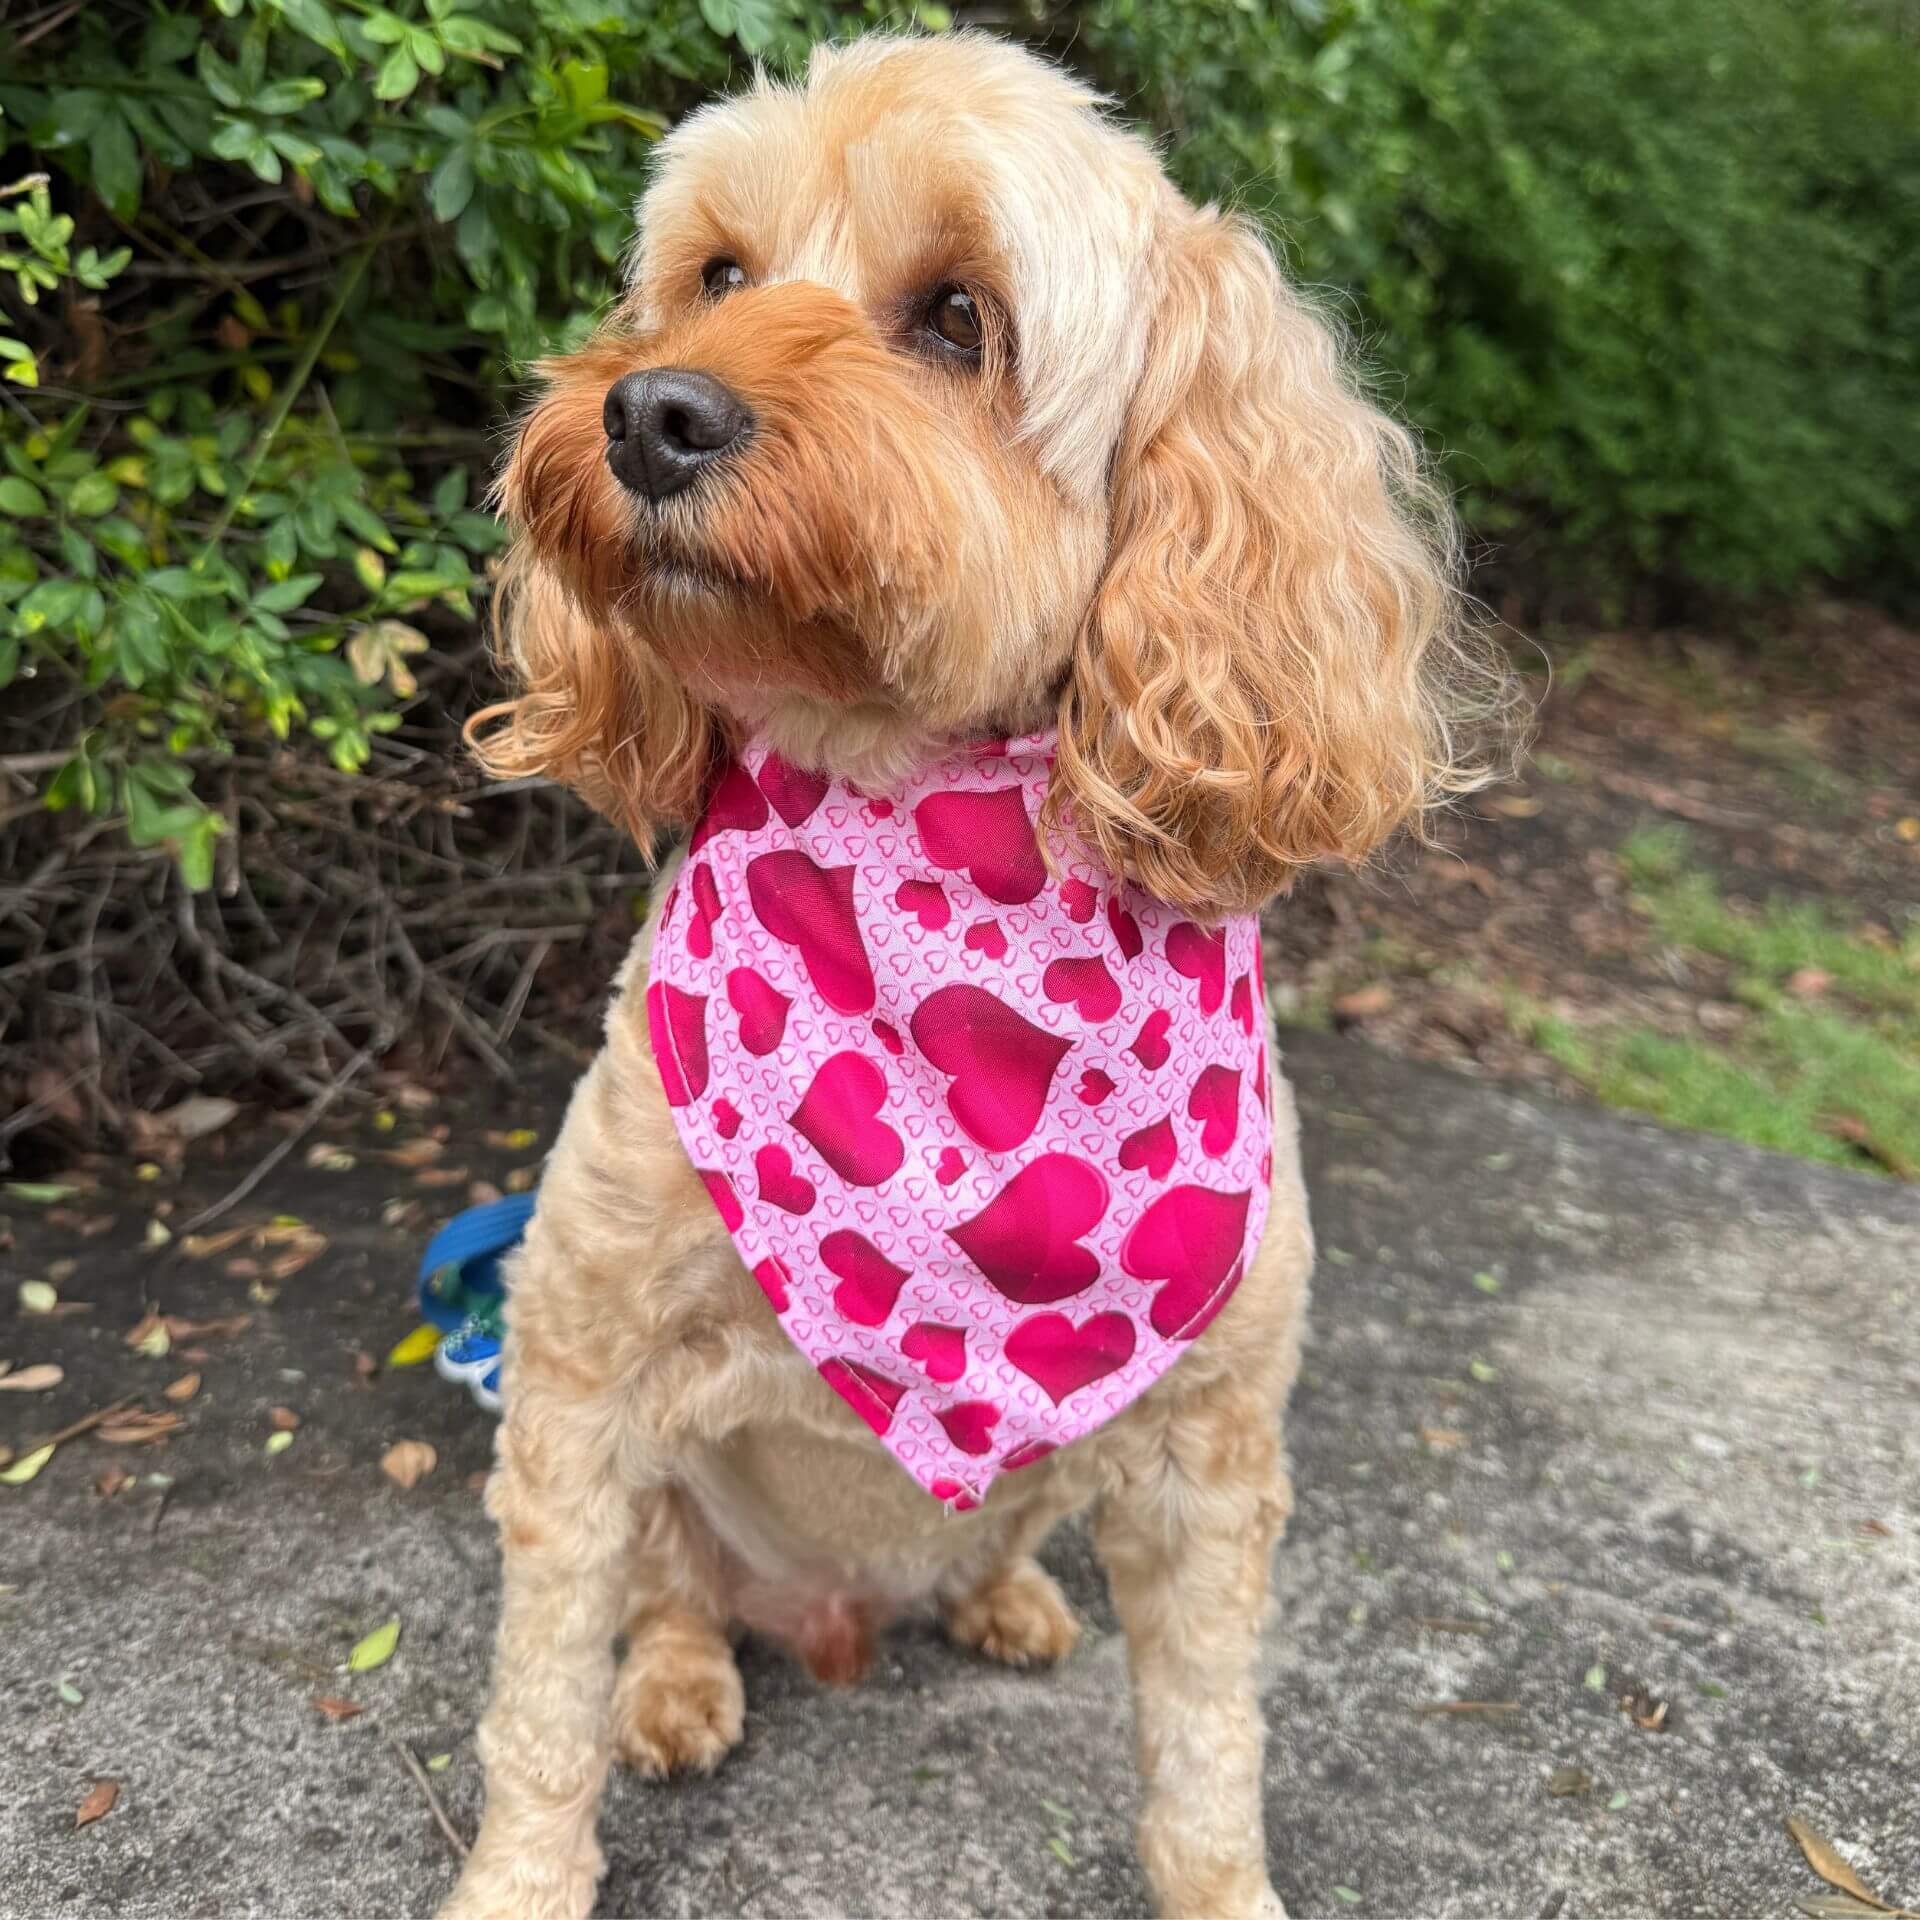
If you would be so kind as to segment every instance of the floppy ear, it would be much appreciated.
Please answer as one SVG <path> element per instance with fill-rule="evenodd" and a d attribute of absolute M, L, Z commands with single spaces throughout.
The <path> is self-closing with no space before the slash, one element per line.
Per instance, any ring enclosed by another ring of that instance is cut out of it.
<path fill-rule="evenodd" d="M 544 776 L 574 788 L 598 811 L 625 827 L 646 852 L 662 827 L 694 820 L 727 746 L 718 714 L 691 697 L 647 651 L 610 632 L 524 545 L 511 555 L 494 598 L 495 650 L 522 690 L 515 698 L 487 707 L 467 721 L 465 739 L 488 771 L 499 777 Z"/>
<path fill-rule="evenodd" d="M 1252 908 L 1288 885 L 1300 866 L 1329 855 L 1355 861 L 1438 800 L 1484 782 L 1456 740 L 1464 631 L 1450 515 L 1422 478 L 1414 441 L 1355 390 L 1334 335 L 1287 284 L 1253 225 L 1239 217 L 1183 207 L 1166 261 L 1144 369 L 1113 463 L 1109 553 L 1063 692 L 1050 822 L 1152 894 L 1201 915 Z"/>

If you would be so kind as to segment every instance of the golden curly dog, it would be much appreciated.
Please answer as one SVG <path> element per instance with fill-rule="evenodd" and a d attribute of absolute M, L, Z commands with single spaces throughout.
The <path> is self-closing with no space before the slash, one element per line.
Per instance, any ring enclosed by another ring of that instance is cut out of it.
<path fill-rule="evenodd" d="M 864 40 L 690 117 L 661 147 L 626 298 L 590 345 L 548 365 L 500 490 L 519 537 L 502 619 L 521 694 L 476 723 L 491 768 L 565 780 L 643 839 L 696 817 L 715 771 L 751 735 L 793 763 L 880 792 L 956 741 L 1059 729 L 1044 828 L 1161 900 L 1202 918 L 1260 905 L 1313 860 L 1361 857 L 1483 774 L 1459 739 L 1473 677 L 1447 515 L 1423 481 L 1412 440 L 1358 391 L 1333 334 L 1288 285 L 1251 223 L 1189 202 L 1080 82 L 1006 43 L 968 34 Z M 488 1806 L 448 1920 L 557 1920 L 589 1913 L 601 1868 L 596 1807 L 614 1754 L 650 1774 L 711 1769 L 741 1737 L 744 1698 L 728 1635 L 737 1624 L 780 1636 L 825 1680 L 855 1678 L 887 1617 L 932 1604 L 960 1643 L 1017 1666 L 1065 1657 L 1077 1623 L 1033 1552 L 1060 1519 L 1088 1505 L 1128 1643 L 1143 1791 L 1139 1849 L 1162 1913 L 1277 1916 L 1262 1833 L 1262 1720 L 1251 1677 L 1272 1551 L 1291 1506 L 1280 1419 L 1296 1366 L 1312 1251 L 1290 1094 L 1275 1070 L 1271 1213 L 1257 1261 L 1183 1360 L 1106 1427 L 995 1485 L 978 1511 L 947 1512 L 915 1487 L 780 1330 L 677 1139 L 642 1013 L 651 927 L 624 969 L 602 1052 L 576 1092 L 512 1277 L 503 1420 L 488 1497 L 505 1563 L 494 1693 L 480 1730 Z M 674 370 L 666 429 L 644 440 L 608 407 L 613 389 L 645 370 Z"/>

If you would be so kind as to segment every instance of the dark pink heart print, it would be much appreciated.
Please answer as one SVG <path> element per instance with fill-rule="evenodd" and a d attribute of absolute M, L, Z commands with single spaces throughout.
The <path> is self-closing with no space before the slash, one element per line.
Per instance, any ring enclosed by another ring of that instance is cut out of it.
<path fill-rule="evenodd" d="M 873 975 L 855 904 L 853 865 L 822 867 L 798 850 L 781 850 L 752 858 L 746 869 L 749 897 L 755 916 L 770 935 L 798 950 L 812 983 L 830 1007 L 844 1014 L 867 1013 L 874 1005 Z"/>
<path fill-rule="evenodd" d="M 1133 1321 L 1124 1313 L 1113 1311 L 1096 1314 L 1077 1328 L 1065 1313 L 1045 1313 L 1024 1319 L 1007 1338 L 1004 1350 L 1010 1364 L 1036 1382 L 1056 1404 L 1122 1367 L 1133 1355 L 1137 1336 Z"/>
<path fill-rule="evenodd" d="M 880 1068 L 864 1056 L 850 1051 L 833 1055 L 822 1064 L 791 1118 L 793 1124 L 841 1179 L 854 1186 L 877 1187 L 897 1172 L 905 1155 L 900 1135 L 877 1114 L 889 1096 L 886 1079 Z"/>
<path fill-rule="evenodd" d="M 993 1152 L 1009 1151 L 1026 1141 L 1038 1123 L 1058 1065 L 1072 1045 L 1022 1017 L 994 994 L 968 983 L 938 988 L 920 1003 L 909 1026 L 915 1043 L 931 1063 L 950 1079 L 946 1097 L 954 1118 L 973 1142 Z"/>
<path fill-rule="evenodd" d="M 893 1264 L 870 1240 L 855 1230 L 843 1229 L 829 1233 L 820 1241 L 820 1260 L 839 1280 L 833 1299 L 846 1318 L 864 1327 L 882 1327 L 891 1314 L 902 1286 L 910 1276 L 908 1271 Z"/>
<path fill-rule="evenodd" d="M 1213 1298 L 1236 1268 L 1243 1249 L 1250 1192 L 1219 1192 L 1196 1184 L 1180 1184 L 1153 1200 L 1122 1242 L 1119 1258 L 1123 1271 L 1146 1282 L 1163 1284 L 1150 1316 L 1155 1332 L 1178 1339 L 1197 1315 L 1219 1303 Z"/>
<path fill-rule="evenodd" d="M 718 835 L 729 832 L 751 833 L 764 824 L 768 817 L 766 798 L 747 770 L 736 762 L 726 768 L 710 796 L 706 810 L 689 843 L 690 853 L 696 853 Z"/>
<path fill-rule="evenodd" d="M 964 870 L 982 894 L 1004 905 L 1020 905 L 1034 899 L 1046 885 L 1046 868 L 1019 787 L 1010 786 L 978 791 L 951 791 L 934 794 L 916 804 L 912 812 L 929 859 L 940 868 Z"/>
<path fill-rule="evenodd" d="M 1023 1304 L 1054 1302 L 1085 1290 L 1099 1274 L 1099 1258 L 1081 1242 L 1105 1214 L 1109 1190 L 1104 1176 L 1086 1162 L 1064 1153 L 1042 1155 L 1014 1176 L 979 1213 L 947 1232 L 999 1292 Z"/>
<path fill-rule="evenodd" d="M 1239 1111 L 1239 1069 L 1213 1063 L 1205 1068 L 1193 1085 L 1187 1105 L 1188 1116 L 1201 1125 L 1200 1144 L 1208 1158 L 1222 1158 L 1232 1146 L 1237 1134 Z"/>
<path fill-rule="evenodd" d="M 791 1002 L 751 967 L 736 967 L 729 972 L 726 981 L 727 998 L 738 1015 L 741 1044 L 750 1054 L 763 1055 L 773 1052 L 781 1043 Z"/>
<path fill-rule="evenodd" d="M 1201 1013 L 1209 1016 L 1218 1011 L 1225 997 L 1225 937 L 1223 929 L 1204 930 L 1190 922 L 1182 921 L 1175 924 L 1168 933 L 1166 944 L 1167 959 L 1174 971 L 1197 983 L 1197 1006 Z"/>
<path fill-rule="evenodd" d="M 650 1042 L 669 1106 L 684 1107 L 704 1093 L 710 1073 L 705 1028 L 706 998 L 658 980 L 648 986 L 645 1003 Z"/>
<path fill-rule="evenodd" d="M 797 828 L 809 820 L 826 796 L 831 783 L 825 775 L 796 768 L 776 754 L 769 753 L 762 762 L 757 772 L 757 784 L 789 828 Z"/>

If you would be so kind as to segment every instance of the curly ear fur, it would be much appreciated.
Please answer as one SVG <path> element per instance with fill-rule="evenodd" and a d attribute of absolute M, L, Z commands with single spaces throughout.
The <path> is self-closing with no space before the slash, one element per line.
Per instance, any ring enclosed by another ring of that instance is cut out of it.
<path fill-rule="evenodd" d="M 464 736 L 483 766 L 497 777 L 543 776 L 573 787 L 593 808 L 627 828 L 644 851 L 662 827 L 695 819 L 726 741 L 722 718 L 690 694 L 648 650 L 619 640 L 523 545 L 510 558 L 494 598 L 495 650 L 522 687 L 517 697 L 487 707 L 468 720 Z"/>
<path fill-rule="evenodd" d="M 1170 244 L 1146 364 L 1113 465 L 1109 561 L 1080 634 L 1060 704 L 1060 749 L 1048 810 L 1053 823 L 1152 894 L 1203 915 L 1258 906 L 1319 857 L 1361 860 L 1397 827 L 1490 776 L 1461 746 L 1460 724 L 1472 708 L 1502 706 L 1504 677 L 1476 664 L 1458 587 L 1452 518 L 1423 476 L 1413 438 L 1357 392 L 1333 334 L 1287 283 L 1251 222 L 1210 209 L 1188 214 Z"/>

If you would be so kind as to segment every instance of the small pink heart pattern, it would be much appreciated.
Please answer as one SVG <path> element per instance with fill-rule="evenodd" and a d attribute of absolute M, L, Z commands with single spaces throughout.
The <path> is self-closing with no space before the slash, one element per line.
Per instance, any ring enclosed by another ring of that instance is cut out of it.
<path fill-rule="evenodd" d="M 923 1489 L 956 1511 L 976 1506 L 993 1479 L 1076 1440 L 1116 1415 L 1172 1366 L 1228 1299 L 1258 1247 L 1268 1207 L 1267 1027 L 1257 924 L 1249 915 L 1202 927 L 1059 845 L 1046 860 L 1035 826 L 1053 768 L 1052 735 L 960 747 L 887 796 L 854 791 L 753 745 L 717 781 L 691 865 L 662 909 L 645 1000 L 652 1042 L 679 1136 L 763 1295 L 791 1339 Z"/>

